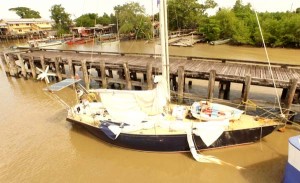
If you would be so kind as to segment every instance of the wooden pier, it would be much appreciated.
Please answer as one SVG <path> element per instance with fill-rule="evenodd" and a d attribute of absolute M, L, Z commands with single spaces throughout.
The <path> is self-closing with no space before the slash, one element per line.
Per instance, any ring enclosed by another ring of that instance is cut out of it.
<path fill-rule="evenodd" d="M 38 78 L 36 69 L 30 69 L 38 67 L 44 70 L 48 64 L 55 73 L 58 81 L 67 78 L 75 77 L 76 73 L 80 74 L 87 88 L 90 88 L 91 80 L 99 82 L 99 87 L 104 88 L 113 87 L 112 83 L 118 83 L 121 88 L 134 89 L 134 88 L 147 89 L 152 89 L 153 85 L 152 76 L 161 73 L 161 64 L 160 55 L 135 53 L 97 52 L 70 50 L 43 49 L 39 50 L 27 50 L 8 52 L 1 54 L 2 65 L 8 76 L 17 76 Z M 272 64 L 270 68 L 267 63 L 255 61 L 213 58 L 176 56 L 170 55 L 170 75 L 173 91 L 172 93 L 178 95 L 178 101 L 181 102 L 183 98 L 187 98 L 191 94 L 185 92 L 185 78 L 189 78 L 205 80 L 209 80 L 207 98 L 212 100 L 215 81 L 219 81 L 219 93 L 218 98 L 225 99 L 229 99 L 230 87 L 231 82 L 244 84 L 241 93 L 243 102 L 247 100 L 251 85 L 274 87 L 271 72 L 272 72 L 275 82 L 277 88 L 284 88 L 281 97 L 282 102 L 289 106 L 291 102 L 299 103 L 300 87 L 300 65 L 279 64 L 279 63 Z M 88 73 L 93 72 L 89 69 L 93 69 L 97 72 L 97 76 L 92 76 Z M 21 61 L 21 67 L 16 64 L 17 60 Z M 26 70 L 25 65 L 30 67 Z M 138 78 L 139 73 L 142 77 Z"/>

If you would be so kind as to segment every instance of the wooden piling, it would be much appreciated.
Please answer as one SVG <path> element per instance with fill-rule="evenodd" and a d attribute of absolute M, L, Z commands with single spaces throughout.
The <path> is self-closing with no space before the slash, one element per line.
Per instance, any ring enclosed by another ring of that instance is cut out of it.
<path fill-rule="evenodd" d="M 108 69 L 109 77 L 112 78 L 113 78 L 113 73 L 111 69 Z"/>
<path fill-rule="evenodd" d="M 132 84 L 130 76 L 129 68 L 128 67 L 128 63 L 127 62 L 123 64 L 125 77 L 126 83 L 126 88 L 129 90 L 133 89 L 132 88 Z"/>
<path fill-rule="evenodd" d="M 178 69 L 178 103 L 183 103 L 184 87 L 184 66 L 179 66 Z"/>
<path fill-rule="evenodd" d="M 10 75 L 15 77 L 19 77 L 18 74 L 18 66 L 16 64 L 14 59 L 12 58 L 10 57 L 12 56 L 9 56 L 7 57 L 9 62 L 10 68 Z"/>
<path fill-rule="evenodd" d="M 60 69 L 60 67 L 61 57 L 56 57 L 54 60 L 55 67 L 56 71 L 56 75 L 57 75 L 59 81 L 62 81 L 62 75 Z"/>
<path fill-rule="evenodd" d="M 281 98 L 281 102 L 285 102 L 286 98 L 287 98 L 288 88 L 283 88 L 282 91 Z"/>
<path fill-rule="evenodd" d="M 5 60 L 5 55 L 3 54 L 4 55 L 0 55 L 0 59 L 5 72 L 8 77 L 9 74 L 9 69 Z"/>
<path fill-rule="evenodd" d="M 10 76 L 14 75 L 13 74 L 11 66 L 9 56 L 8 58 L 8 54 L 7 56 L 5 53 L 3 54 L 6 65 L 8 69 L 7 75 Z"/>
<path fill-rule="evenodd" d="M 225 89 L 224 98 L 226 100 L 230 100 L 230 93 L 231 83 L 232 82 L 228 81 L 227 80 Z"/>
<path fill-rule="evenodd" d="M 285 101 L 285 107 L 287 110 L 285 114 L 288 115 L 289 113 L 290 108 L 291 110 L 291 105 L 292 105 L 295 93 L 295 92 L 297 88 L 298 79 L 290 79 L 289 82 L 290 80 L 289 87 L 287 97 L 287 99 Z"/>
<path fill-rule="evenodd" d="M 88 72 L 87 69 L 86 60 L 85 59 L 81 61 L 81 66 L 84 80 L 86 87 L 87 91 L 88 90 L 90 89 L 90 85 Z"/>
<path fill-rule="evenodd" d="M 75 76 L 74 68 L 72 63 L 72 59 L 70 58 L 67 59 L 68 63 L 68 67 L 69 73 L 68 77 L 70 78 L 74 78 Z"/>
<path fill-rule="evenodd" d="M 171 78 L 172 82 L 172 87 L 174 91 L 177 91 L 178 87 L 176 79 L 176 75 L 174 74 L 172 74 L 171 76 L 172 80 Z"/>
<path fill-rule="evenodd" d="M 219 83 L 219 90 L 218 97 L 219 99 L 223 99 L 224 97 L 225 90 L 225 86 L 223 82 L 221 80 Z"/>
<path fill-rule="evenodd" d="M 105 88 L 106 90 L 107 86 L 107 80 L 105 70 L 105 63 L 106 62 L 102 61 L 100 63 L 100 68 L 101 78 L 102 84 L 102 88 Z"/>
<path fill-rule="evenodd" d="M 17 55 L 17 56 L 21 66 L 21 72 L 24 78 L 27 78 L 27 70 L 26 72 L 24 61 L 19 52 Z"/>
<path fill-rule="evenodd" d="M 32 56 L 30 56 L 29 59 L 29 63 L 31 70 L 32 76 L 34 79 L 38 79 L 37 78 L 36 68 L 34 64 L 34 60 Z"/>
<path fill-rule="evenodd" d="M 243 90 L 242 92 L 243 100 L 242 100 L 244 103 L 247 102 L 250 90 L 251 82 L 251 76 L 249 75 L 248 74 L 245 78 L 245 80 Z"/>
<path fill-rule="evenodd" d="M 46 70 L 45 59 L 45 58 L 42 54 L 40 57 L 42 69 L 44 72 Z"/>
<path fill-rule="evenodd" d="M 220 81 L 219 84 L 219 96 L 217 96 L 221 99 L 229 100 L 230 98 L 230 90 L 231 82 L 229 81 Z"/>
<path fill-rule="evenodd" d="M 209 81 L 208 86 L 208 100 L 212 101 L 213 97 L 215 82 L 216 74 L 216 70 L 211 70 L 210 73 Z"/>
<path fill-rule="evenodd" d="M 149 90 L 153 89 L 153 85 L 152 72 L 152 67 L 153 63 L 152 62 L 148 62 L 146 67 L 147 71 L 146 76 L 147 85 L 147 89 Z"/>

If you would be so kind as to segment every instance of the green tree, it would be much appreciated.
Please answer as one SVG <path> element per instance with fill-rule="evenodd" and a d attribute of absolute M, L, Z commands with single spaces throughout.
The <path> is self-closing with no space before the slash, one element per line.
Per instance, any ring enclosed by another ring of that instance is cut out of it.
<path fill-rule="evenodd" d="M 65 12 L 65 8 L 64 8 L 60 5 L 53 5 L 49 11 L 51 12 L 51 16 L 50 17 L 53 21 L 54 19 L 54 30 L 55 28 L 58 32 L 58 34 L 70 33 L 69 27 L 72 25 L 72 21 L 69 14 Z"/>
<path fill-rule="evenodd" d="M 148 38 L 149 35 L 151 35 L 151 29 L 152 25 L 150 20 L 145 14 L 145 8 L 143 7 L 138 3 L 130 2 L 132 3 L 127 3 L 121 6 L 119 5 L 115 7 L 114 8 L 119 24 L 118 22 L 119 28 L 119 32 L 122 34 L 135 34 L 136 38 Z"/>
<path fill-rule="evenodd" d="M 235 31 L 237 21 L 238 21 L 236 16 L 235 16 L 234 12 L 233 12 L 229 9 L 222 9 L 218 11 L 216 15 L 216 19 L 218 20 L 220 24 L 219 25 L 221 31 L 220 33 L 220 37 L 223 39 L 232 38 Z"/>
<path fill-rule="evenodd" d="M 199 23 L 203 17 L 204 16 L 206 15 L 205 12 L 207 9 L 216 7 L 217 4 L 212 0 L 208 0 L 203 4 L 199 4 L 197 0 L 169 0 L 168 3 L 168 9 L 169 25 L 169 29 L 172 30 L 196 28 L 199 26 Z"/>
<path fill-rule="evenodd" d="M 96 25 L 94 24 L 97 24 L 98 15 L 94 13 L 89 13 L 87 14 L 81 15 L 81 16 L 76 19 L 75 18 L 76 26 L 79 27 L 92 27 Z"/>
<path fill-rule="evenodd" d="M 110 16 L 106 13 L 103 14 L 103 15 L 98 18 L 97 23 L 100 24 L 105 25 L 112 24 L 113 23 L 112 18 L 113 20 L 114 15 L 112 13 Z M 115 23 L 116 23 L 115 21 L 114 24 Z"/>
<path fill-rule="evenodd" d="M 26 7 L 17 7 L 15 8 L 10 8 L 9 11 L 15 11 L 17 15 L 21 17 L 22 19 L 27 18 L 41 18 L 40 13 L 37 11 L 32 10 Z"/>
<path fill-rule="evenodd" d="M 221 31 L 220 27 L 220 23 L 216 18 L 215 16 L 211 17 L 208 18 L 204 19 L 203 19 L 202 23 L 199 27 L 199 32 L 201 32 L 205 34 L 207 40 L 210 41 L 216 40 L 220 39 L 220 35 Z"/>

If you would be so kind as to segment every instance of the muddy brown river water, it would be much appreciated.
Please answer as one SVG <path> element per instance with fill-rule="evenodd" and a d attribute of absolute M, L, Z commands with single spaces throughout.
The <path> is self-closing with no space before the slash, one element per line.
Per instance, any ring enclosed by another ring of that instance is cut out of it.
<path fill-rule="evenodd" d="M 196 182 L 265 183 L 272 183 L 281 182 L 284 174 L 284 168 L 287 160 L 288 138 L 300 134 L 299 128 L 289 125 L 284 133 L 276 131 L 259 142 L 247 145 L 204 151 L 203 154 L 215 156 L 229 164 L 225 165 L 208 164 L 196 162 L 190 153 L 148 153 L 118 148 L 102 142 L 81 128 L 66 122 L 65 118 L 67 113 L 65 107 L 42 90 L 45 86 L 44 82 L 6 77 L 4 71 L 0 69 L 0 183 L 10 183 L 73 182 L 141 182 L 145 183 L 162 182 L 180 183 L 185 182 Z M 248 48 L 225 46 L 197 45 L 191 48 L 170 47 L 170 53 L 175 54 L 227 58 L 242 58 L 248 60 L 264 60 L 264 53 L 262 48 Z M 119 50 L 126 52 L 142 52 L 151 53 L 155 50 L 153 45 L 140 41 L 138 42 L 124 42 L 120 47 L 113 45 L 104 47 L 88 45 L 70 46 L 59 46 L 68 49 Z M 272 60 L 294 64 L 300 64 L 300 50 L 286 49 L 270 49 L 269 53 Z M 57 94 L 70 105 L 75 103 L 74 91 L 69 88 Z M 258 89 L 252 94 L 252 98 L 260 95 L 268 96 L 268 92 L 263 92 L 264 89 Z M 237 169 L 230 164 L 243 167 L 243 169 Z M 9 46 L 2 42 L 2 48 Z M 233 92 L 232 97 L 239 95 Z"/>

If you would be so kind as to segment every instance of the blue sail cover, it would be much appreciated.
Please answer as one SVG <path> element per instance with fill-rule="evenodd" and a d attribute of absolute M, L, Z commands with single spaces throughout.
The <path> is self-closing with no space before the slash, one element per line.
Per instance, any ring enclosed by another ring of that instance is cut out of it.
<path fill-rule="evenodd" d="M 59 82 L 54 84 L 47 88 L 48 90 L 53 91 L 59 91 L 71 85 L 75 84 L 75 83 L 80 81 L 80 79 L 66 79 L 64 80 L 63 80 Z"/>

